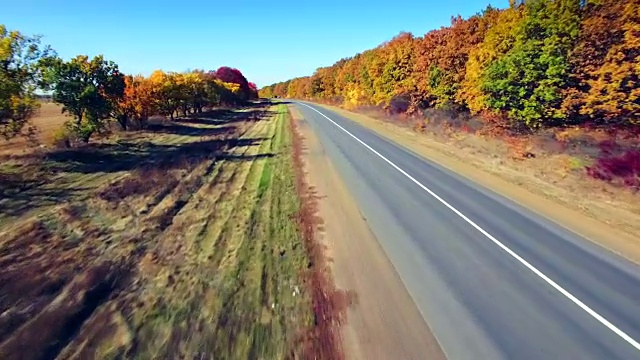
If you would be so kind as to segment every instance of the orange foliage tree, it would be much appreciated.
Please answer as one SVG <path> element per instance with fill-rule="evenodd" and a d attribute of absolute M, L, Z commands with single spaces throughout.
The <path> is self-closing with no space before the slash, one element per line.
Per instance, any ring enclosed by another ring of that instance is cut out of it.
<path fill-rule="evenodd" d="M 573 70 L 570 78 L 573 86 L 567 89 L 563 105 L 575 122 L 590 121 L 618 126 L 638 126 L 640 122 L 640 0 L 618 1 L 614 0 L 590 1 L 586 7 L 578 42 L 572 54 L 571 63 Z"/>

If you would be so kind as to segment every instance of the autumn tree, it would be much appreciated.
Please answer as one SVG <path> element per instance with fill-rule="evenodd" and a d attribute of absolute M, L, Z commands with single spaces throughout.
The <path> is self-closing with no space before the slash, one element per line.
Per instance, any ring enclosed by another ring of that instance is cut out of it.
<path fill-rule="evenodd" d="M 274 95 L 281 97 L 286 97 L 286 94 L 288 90 L 289 82 L 290 81 L 286 81 L 277 84 L 274 86 L 274 90 L 273 91 Z"/>
<path fill-rule="evenodd" d="M 55 53 L 48 47 L 41 44 L 39 36 L 29 37 L 17 31 L 8 31 L 5 26 L 0 24 L 0 136 L 8 139 L 20 133 L 25 124 L 37 108 L 38 104 L 35 92 L 42 78 L 41 64 Z"/>
<path fill-rule="evenodd" d="M 426 89 L 433 100 L 430 105 L 437 107 L 450 106 L 456 104 L 456 96 L 460 91 L 466 72 L 466 65 L 470 54 L 483 40 L 489 24 L 485 16 L 477 15 L 465 20 L 459 16 L 452 18 L 450 27 L 439 30 L 429 55 L 428 67 L 425 71 L 427 84 Z M 491 7 L 486 12 L 492 12 Z"/>
<path fill-rule="evenodd" d="M 151 81 L 140 74 L 135 76 L 125 76 L 125 90 L 123 96 L 119 99 L 112 115 L 118 122 L 123 130 L 127 130 L 129 122 L 134 121 L 138 127 L 143 127 L 150 116 L 156 113 L 158 104 L 156 99 L 157 95 Z"/>
<path fill-rule="evenodd" d="M 570 80 L 572 85 L 567 91 L 563 105 L 575 122 L 591 121 L 618 126 L 640 125 L 640 62 L 640 0 L 621 1 L 603 0 L 587 2 L 578 42 L 571 58 L 572 72 Z"/>
<path fill-rule="evenodd" d="M 253 99 L 257 99 L 258 97 L 258 89 L 256 84 L 252 82 L 248 82 L 248 86 L 250 91 L 250 98 Z"/>
<path fill-rule="evenodd" d="M 447 28 L 440 28 L 442 29 L 433 30 L 427 33 L 421 38 L 416 41 L 416 57 L 414 69 L 412 73 L 416 86 L 416 90 L 421 102 L 420 106 L 427 107 L 435 106 L 437 98 L 433 90 L 433 85 L 438 75 L 434 69 L 437 67 L 437 58 L 435 54 L 438 52 L 438 48 L 444 46 Z"/>
<path fill-rule="evenodd" d="M 261 88 L 258 93 L 260 98 L 272 98 L 275 96 L 273 90 L 274 86 L 272 85 L 268 86 L 266 86 Z"/>
<path fill-rule="evenodd" d="M 483 110 L 487 109 L 486 103 L 487 101 L 486 96 L 482 89 L 482 77 L 488 66 L 503 56 L 511 50 L 516 40 L 516 35 L 521 33 L 520 27 L 523 25 L 524 10 L 525 6 L 516 6 L 513 2 L 509 8 L 502 10 L 498 10 L 489 8 L 483 12 L 483 21 L 487 24 L 488 28 L 482 42 L 470 50 L 468 60 L 465 67 L 464 78 L 456 95 L 456 101 L 464 105 L 473 113 L 477 113 Z"/>
<path fill-rule="evenodd" d="M 580 15 L 580 0 L 558 0 L 554 1 L 532 0 L 525 2 L 526 11 L 522 25 L 518 30 L 513 47 L 503 56 L 495 61 L 485 70 L 481 87 L 486 94 L 486 102 L 489 108 L 507 112 L 511 118 L 532 128 L 557 123 L 566 117 L 560 107 L 562 100 L 563 89 L 567 86 L 568 75 L 570 71 L 568 57 L 579 31 Z"/>
<path fill-rule="evenodd" d="M 53 101 L 62 104 L 62 111 L 71 114 L 75 120 L 69 124 L 69 128 L 83 141 L 88 142 L 92 134 L 103 129 L 106 119 L 112 115 L 119 99 L 124 95 L 125 87 L 124 75 L 119 72 L 118 67 L 114 62 L 104 60 L 103 56 L 97 56 L 90 60 L 86 55 L 80 55 L 67 62 L 58 59 L 52 63 Z"/>
<path fill-rule="evenodd" d="M 240 90 L 238 93 L 240 99 L 245 101 L 251 99 L 255 94 L 251 89 L 248 81 L 241 71 L 237 69 L 225 66 L 224 66 L 217 69 L 215 73 L 218 79 L 225 83 L 236 84 L 238 85 Z"/>
<path fill-rule="evenodd" d="M 411 73 L 413 69 L 415 58 L 414 39 L 412 34 L 404 32 L 395 37 L 390 41 L 383 44 L 376 49 L 376 61 L 372 65 L 375 69 L 373 80 L 371 84 L 373 91 L 371 102 L 377 105 L 388 105 L 393 97 L 399 95 L 409 94 L 414 91 L 415 85 Z"/>
<path fill-rule="evenodd" d="M 178 115 L 178 111 L 187 100 L 186 88 L 183 74 L 175 72 L 170 72 L 166 73 L 157 69 L 151 74 L 150 79 L 153 85 L 155 93 L 157 97 L 158 110 L 161 115 L 169 116 L 171 120 L 174 120 L 176 115 Z"/>

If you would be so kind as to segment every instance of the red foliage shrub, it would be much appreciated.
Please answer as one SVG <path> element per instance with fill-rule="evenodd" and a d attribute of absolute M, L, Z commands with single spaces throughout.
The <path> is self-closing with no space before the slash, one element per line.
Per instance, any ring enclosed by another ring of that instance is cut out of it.
<path fill-rule="evenodd" d="M 603 156 L 598 159 L 594 165 L 590 167 L 586 167 L 587 174 L 593 178 L 609 182 L 621 181 L 623 185 L 635 189 L 640 189 L 640 150 L 627 150 L 622 155 L 616 156 L 611 155 L 611 145 L 608 141 L 604 146 L 603 152 Z"/>

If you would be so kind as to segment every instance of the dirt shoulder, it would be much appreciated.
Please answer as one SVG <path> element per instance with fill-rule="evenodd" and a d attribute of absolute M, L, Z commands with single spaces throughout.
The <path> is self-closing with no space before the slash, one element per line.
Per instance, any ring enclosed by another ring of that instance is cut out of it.
<path fill-rule="evenodd" d="M 524 206 L 590 240 L 639 264 L 640 261 L 640 198 L 625 189 L 617 189 L 592 179 L 565 173 L 558 174 L 555 169 L 558 161 L 564 160 L 557 157 L 541 157 L 520 162 L 498 157 L 485 149 L 481 139 L 469 137 L 456 140 L 443 141 L 427 134 L 420 134 L 408 128 L 368 116 L 332 106 L 321 105 L 344 116 L 421 155 Z"/>
<path fill-rule="evenodd" d="M 318 214 L 322 219 L 322 230 L 319 235 L 331 262 L 331 269 L 337 287 L 353 294 L 353 303 L 347 311 L 347 320 L 341 329 L 344 349 L 347 359 L 444 359 L 444 355 L 392 265 L 362 216 L 357 205 L 331 163 L 318 139 L 296 110 L 290 109 L 305 143 L 304 161 L 309 183 L 313 188 L 318 199 Z"/>

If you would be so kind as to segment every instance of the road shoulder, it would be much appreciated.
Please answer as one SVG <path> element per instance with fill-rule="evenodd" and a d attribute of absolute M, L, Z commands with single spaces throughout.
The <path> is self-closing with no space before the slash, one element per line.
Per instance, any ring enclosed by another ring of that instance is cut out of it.
<path fill-rule="evenodd" d="M 355 294 L 355 303 L 348 309 L 347 322 L 342 328 L 342 337 L 347 358 L 364 359 L 445 359 L 442 351 L 395 270 L 361 214 L 357 206 L 314 133 L 295 108 L 290 106 L 292 114 L 305 141 L 306 149 L 304 156 L 307 179 L 319 197 L 319 215 L 323 220 L 323 228 L 319 235 L 322 242 L 326 247 L 336 285 L 340 288 Z"/>

